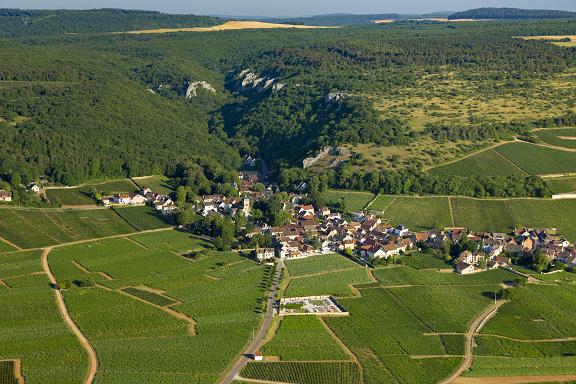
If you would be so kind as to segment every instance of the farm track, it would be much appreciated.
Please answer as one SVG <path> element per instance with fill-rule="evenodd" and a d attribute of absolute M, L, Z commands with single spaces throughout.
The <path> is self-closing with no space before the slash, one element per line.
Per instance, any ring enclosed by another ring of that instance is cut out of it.
<path fill-rule="evenodd" d="M 508 301 L 500 301 L 491 305 L 480 314 L 471 324 L 468 331 L 465 335 L 466 341 L 465 355 L 463 363 L 460 366 L 453 374 L 442 382 L 444 384 L 454 383 L 461 375 L 471 367 L 473 359 L 473 351 L 474 337 L 483 327 L 497 312 L 499 308 Z"/>
<path fill-rule="evenodd" d="M 0 237 L 0 241 L 5 243 L 16 249 L 18 251 L 22 251 L 23 249 L 15 244 L 2 237 Z"/>
<path fill-rule="evenodd" d="M 91 384 L 94 380 L 97 371 L 98 363 L 96 352 L 88 340 L 71 317 L 68 311 L 62 294 L 58 288 L 57 290 L 57 280 L 51 272 L 48 261 L 48 255 L 53 249 L 53 247 L 44 248 L 41 258 L 41 262 L 44 270 L 48 276 L 52 285 L 53 285 L 57 305 L 61 316 L 68 327 L 78 340 L 83 348 L 84 348 L 88 356 L 89 367 L 83 382 L 85 384 Z"/>
<path fill-rule="evenodd" d="M 453 209 L 452 202 L 452 197 L 450 196 L 449 195 L 448 200 L 449 209 L 452 225 L 454 228 L 456 225 L 456 223 Z"/>
<path fill-rule="evenodd" d="M 262 380 L 249 378 L 245 378 L 240 376 L 239 375 L 236 379 L 240 381 L 251 382 L 255 383 L 268 384 L 291 384 L 289 383 L 273 381 Z"/>
<path fill-rule="evenodd" d="M 364 371 L 363 367 L 360 363 L 356 356 L 339 337 L 335 334 L 333 330 L 329 327 L 321 316 L 317 316 L 320 322 L 332 338 L 341 348 L 343 350 L 350 356 L 351 360 L 355 362 L 358 366 L 360 370 L 360 384 L 364 384 Z"/>
<path fill-rule="evenodd" d="M 277 264 L 274 279 L 268 295 L 267 304 L 267 310 L 266 315 L 253 341 L 251 341 L 245 349 L 243 354 L 233 364 L 228 372 L 224 377 L 220 384 L 231 384 L 234 380 L 238 379 L 240 372 L 246 365 L 249 361 L 248 355 L 253 354 L 258 351 L 263 341 L 266 337 L 271 324 L 273 323 L 274 317 L 276 294 L 279 285 L 281 274 L 284 264 L 281 260 Z"/>

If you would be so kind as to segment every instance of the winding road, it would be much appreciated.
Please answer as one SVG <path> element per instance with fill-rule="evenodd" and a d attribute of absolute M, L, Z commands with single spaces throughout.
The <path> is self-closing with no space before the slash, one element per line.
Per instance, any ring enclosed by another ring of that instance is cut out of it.
<path fill-rule="evenodd" d="M 276 266 L 276 270 L 273 283 L 268 296 L 267 309 L 266 316 L 257 334 L 254 339 L 245 350 L 243 354 L 236 361 L 231 369 L 225 377 L 219 384 L 230 384 L 238 377 L 240 372 L 250 360 L 247 356 L 251 355 L 257 352 L 261 345 L 269 329 L 274 317 L 276 295 L 282 270 L 284 265 L 282 260 L 279 260 Z"/>
<path fill-rule="evenodd" d="M 67 309 L 62 293 L 57 287 L 57 282 L 49 267 L 48 260 L 48 256 L 54 247 L 44 248 L 42 253 L 41 260 L 42 266 L 44 271 L 47 275 L 54 289 L 57 305 L 62 318 L 68 327 L 77 338 L 82 346 L 88 354 L 89 362 L 89 367 L 83 382 L 85 384 L 91 384 L 93 381 L 96 374 L 98 363 L 97 357 L 95 351 L 90 343 L 72 319 Z"/>

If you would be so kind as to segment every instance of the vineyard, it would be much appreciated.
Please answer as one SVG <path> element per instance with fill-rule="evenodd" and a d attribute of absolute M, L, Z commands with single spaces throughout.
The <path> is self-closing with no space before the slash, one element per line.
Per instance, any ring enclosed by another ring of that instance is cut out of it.
<path fill-rule="evenodd" d="M 287 260 L 286 264 L 292 277 L 296 277 L 340 270 L 347 269 L 361 268 L 361 266 L 355 262 L 341 255 L 335 254 L 329 255 L 322 255 L 296 260 Z"/>
<path fill-rule="evenodd" d="M 358 266 L 358 268 L 350 269 L 338 272 L 332 272 L 304 277 L 291 278 L 286 295 L 288 297 L 295 297 L 321 295 L 344 296 L 351 296 L 353 293 L 350 287 L 352 285 L 371 282 L 365 268 Z"/>
<path fill-rule="evenodd" d="M 519 276 L 510 272 L 498 269 L 484 272 L 484 273 L 469 275 L 461 275 L 454 273 L 444 273 L 436 271 L 420 270 L 405 266 L 400 266 L 395 268 L 377 269 L 374 274 L 380 283 L 385 286 L 412 285 L 480 285 L 478 284 L 492 285 L 515 280 Z"/>
<path fill-rule="evenodd" d="M 347 355 L 326 330 L 322 324 L 320 319 L 314 316 L 287 316 L 281 319 L 280 327 L 272 340 L 266 344 L 262 351 L 266 356 L 279 356 L 282 361 L 312 361 L 341 360 L 350 360 L 350 356 Z"/>
<path fill-rule="evenodd" d="M 149 302 L 156 305 L 161 306 L 168 306 L 173 305 L 177 303 L 177 301 L 150 291 L 136 288 L 132 287 L 122 289 L 122 292 Z"/>
<path fill-rule="evenodd" d="M 35 248 L 87 239 L 110 236 L 126 233 L 131 233 L 135 230 L 110 209 L 79 210 L 49 210 L 27 209 L 2 209 L 0 217 L 0 231 L 2 237 L 23 248 Z"/>
<path fill-rule="evenodd" d="M 373 194 L 366 192 L 344 191 L 331 190 L 325 193 L 327 201 L 333 204 L 340 204 L 341 207 L 349 211 L 356 211 L 364 209 L 374 198 Z"/>
<path fill-rule="evenodd" d="M 0 384 L 19 384 L 19 383 L 16 377 L 15 366 L 13 361 L 0 361 Z"/>
<path fill-rule="evenodd" d="M 149 230 L 167 227 L 174 225 L 172 217 L 162 215 L 152 207 L 148 206 L 139 206 L 135 207 L 128 207 L 118 208 L 114 207 L 113 210 L 131 226 L 139 231 Z"/>
<path fill-rule="evenodd" d="M 77 383 L 82 381 L 88 364 L 86 355 L 74 336 L 70 332 L 60 316 L 48 278 L 42 272 L 39 251 L 30 251 L 5 254 L 0 254 L 0 277 L 6 285 L 0 285 L 0 308 L 9 310 L 0 310 L 0 323 L 2 327 L 0 334 L 0 357 L 5 358 L 21 359 L 22 364 L 22 373 L 28 384 L 61 383 Z M 12 383 L 12 373 L 7 377 L 7 370 L 11 369 L 12 364 L 1 363 L 0 368 L 0 383 Z"/>
<path fill-rule="evenodd" d="M 357 364 L 353 362 L 325 362 L 321 363 L 307 362 L 272 362 L 270 363 L 250 363 L 241 371 L 241 376 L 248 378 L 298 384 L 303 383 L 328 384 L 357 384 L 361 382 L 361 377 L 360 370 Z"/>
<path fill-rule="evenodd" d="M 226 367 L 242 349 L 260 318 L 261 307 L 260 302 L 265 292 L 265 272 L 263 267 L 234 253 L 216 252 L 207 248 L 207 243 L 187 234 L 174 231 L 135 235 L 133 240 L 121 238 L 98 241 L 55 249 L 49 256 L 50 267 L 59 281 L 91 280 L 99 285 L 81 288 L 74 285 L 63 291 L 71 316 L 93 345 L 99 360 L 98 381 L 109 383 L 139 382 L 143 383 L 172 382 L 175 376 L 181 382 L 202 384 L 216 381 Z M 180 317 L 115 290 L 148 286 L 152 292 L 130 289 L 128 293 L 162 306 L 170 304 L 164 296 L 152 293 L 158 291 L 182 303 L 171 305 L 171 309 L 196 322 L 196 336 L 190 336 L 188 332 L 189 324 Z M 175 250 L 185 252 L 197 249 L 196 257 L 188 259 L 175 254 Z"/>

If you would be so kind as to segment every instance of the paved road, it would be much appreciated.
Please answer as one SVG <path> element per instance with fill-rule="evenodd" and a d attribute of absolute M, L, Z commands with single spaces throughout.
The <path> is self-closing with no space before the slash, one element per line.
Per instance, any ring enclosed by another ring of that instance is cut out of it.
<path fill-rule="evenodd" d="M 93 381 L 97 371 L 97 367 L 98 363 L 96 354 L 92 346 L 73 320 L 70 316 L 65 303 L 62 293 L 58 289 L 54 289 L 57 305 L 60 312 L 61 316 L 70 330 L 71 330 L 87 353 L 89 361 L 89 367 L 83 382 L 85 384 L 91 384 Z M 41 262 L 44 270 L 53 286 L 57 287 L 57 282 L 49 267 L 48 260 L 48 256 L 53 248 L 49 247 L 44 249 L 41 258 Z"/>
<path fill-rule="evenodd" d="M 220 383 L 223 384 L 231 384 L 239 374 L 242 369 L 250 360 L 246 355 L 250 355 L 258 351 L 266 335 L 274 317 L 276 293 L 283 267 L 283 261 L 279 260 L 277 264 L 276 271 L 271 289 L 268 296 L 267 311 L 266 316 L 255 338 L 246 349 L 243 355 L 239 357 L 231 370 Z"/>

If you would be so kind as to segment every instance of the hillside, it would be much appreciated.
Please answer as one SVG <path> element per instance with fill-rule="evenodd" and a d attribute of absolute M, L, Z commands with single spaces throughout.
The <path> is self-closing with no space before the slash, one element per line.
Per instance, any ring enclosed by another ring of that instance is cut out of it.
<path fill-rule="evenodd" d="M 36 10 L 0 9 L 0 37 L 33 36 L 78 33 L 97 33 L 162 28 L 177 28 L 218 25 L 218 20 L 210 17 L 191 15 L 171 15 L 158 12 L 114 9 L 72 10 Z"/>
<path fill-rule="evenodd" d="M 447 18 L 451 20 L 466 19 L 530 19 L 553 19 L 576 18 L 576 12 L 572 12 L 555 10 L 531 10 L 512 8 L 479 8 L 457 13 L 451 15 Z"/>

